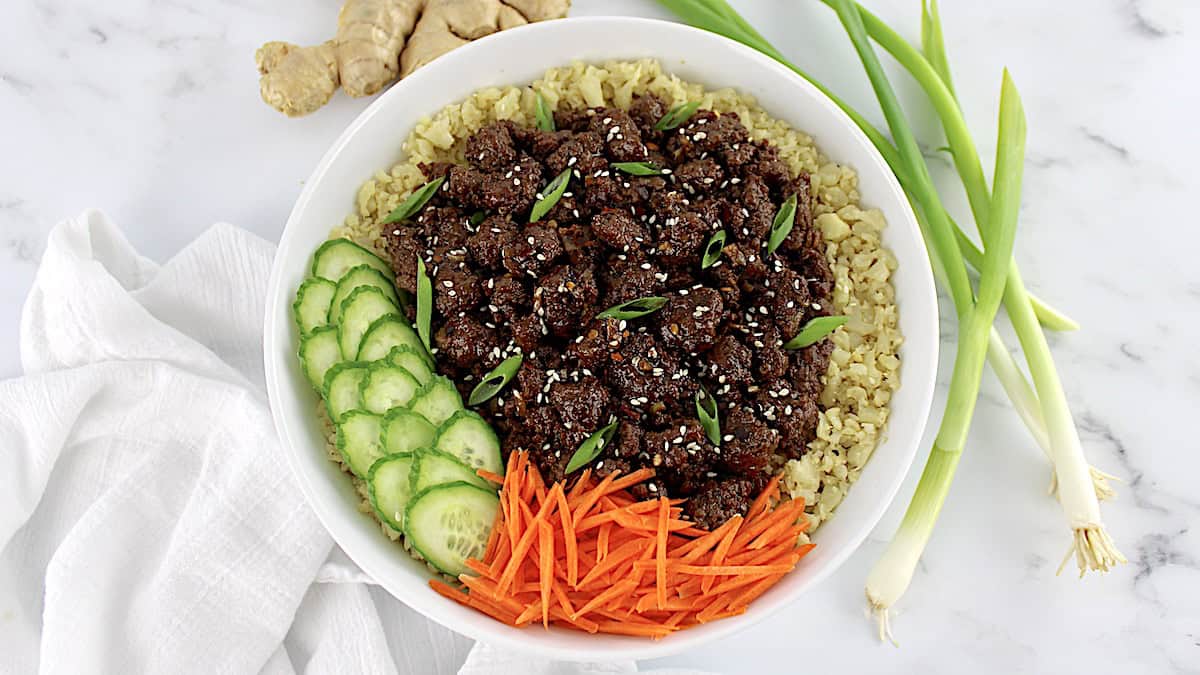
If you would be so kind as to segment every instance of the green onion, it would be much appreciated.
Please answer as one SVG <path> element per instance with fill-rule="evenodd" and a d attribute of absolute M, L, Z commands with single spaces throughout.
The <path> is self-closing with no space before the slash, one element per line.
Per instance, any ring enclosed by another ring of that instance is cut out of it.
<path fill-rule="evenodd" d="M 660 168 L 648 162 L 618 162 L 611 165 L 613 168 L 633 176 L 657 176 L 669 174 L 671 170 Z"/>
<path fill-rule="evenodd" d="M 430 336 L 432 313 L 433 297 L 431 281 L 427 274 L 424 261 L 418 256 L 417 263 L 416 283 L 417 289 L 417 332 L 427 351 L 432 353 Z"/>
<path fill-rule="evenodd" d="M 793 350 L 804 348 L 812 345 L 833 332 L 837 328 L 845 324 L 849 317 L 845 316 L 819 316 L 809 320 L 797 335 L 783 345 L 784 349 Z"/>
<path fill-rule="evenodd" d="M 472 226 L 477 226 L 486 219 L 487 215 L 485 211 L 480 210 L 472 214 L 469 219 L 469 224 Z"/>
<path fill-rule="evenodd" d="M 522 364 L 524 358 L 520 355 L 515 355 L 506 359 L 483 377 L 470 394 L 468 398 L 468 405 L 476 406 L 489 400 L 498 394 L 515 376 Z"/>
<path fill-rule="evenodd" d="M 683 124 L 694 115 L 700 106 L 700 102 L 686 102 L 670 109 L 654 126 L 655 131 L 663 131 L 675 129 Z"/>
<path fill-rule="evenodd" d="M 621 303 L 605 310 L 596 315 L 596 319 L 605 318 L 610 318 L 622 320 L 627 319 L 632 319 L 647 315 L 661 309 L 667 302 L 667 298 L 659 296 L 647 296 Z"/>
<path fill-rule="evenodd" d="M 567 168 L 547 184 L 539 194 L 538 199 L 532 207 L 530 217 L 530 223 L 537 222 L 550 211 L 561 198 L 568 186 L 572 170 Z"/>
<path fill-rule="evenodd" d="M 781 206 L 774 219 L 770 231 L 767 246 L 768 255 L 774 252 L 786 239 L 794 227 L 795 217 L 798 199 L 796 194 L 792 194 Z"/>
<path fill-rule="evenodd" d="M 536 94 L 536 124 L 537 128 L 543 131 L 552 132 L 556 130 L 555 122 L 552 114 L 542 94 L 538 91 Z"/>
<path fill-rule="evenodd" d="M 697 417 L 709 440 L 714 445 L 720 446 L 721 436 L 718 405 L 715 399 L 702 384 L 695 396 L 695 402 Z"/>
<path fill-rule="evenodd" d="M 435 194 L 445 181 L 445 177 L 440 177 L 414 190 L 407 199 L 384 219 L 383 223 L 388 224 L 409 219 L 419 211 Z"/>
<path fill-rule="evenodd" d="M 608 444 L 616 430 L 618 423 L 614 420 L 589 436 L 570 458 L 564 472 L 568 475 L 585 466 L 595 459 Z"/>
<path fill-rule="evenodd" d="M 711 235 L 704 247 L 704 251 L 701 262 L 701 269 L 707 269 L 717 262 L 721 256 L 727 238 L 727 234 L 725 230 L 718 230 Z"/>

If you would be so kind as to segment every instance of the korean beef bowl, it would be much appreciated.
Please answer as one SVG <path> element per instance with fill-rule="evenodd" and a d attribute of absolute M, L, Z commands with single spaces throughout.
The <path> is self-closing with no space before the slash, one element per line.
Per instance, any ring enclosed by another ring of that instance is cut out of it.
<path fill-rule="evenodd" d="M 553 21 L 499 34 L 452 53 L 394 87 L 352 124 L 308 181 L 284 233 L 269 291 L 265 351 L 272 410 L 293 467 L 316 513 L 350 557 L 397 597 L 438 622 L 481 640 L 562 657 L 604 659 L 658 657 L 739 629 L 790 603 L 840 564 L 876 524 L 912 460 L 928 412 L 936 363 L 936 303 L 918 230 L 895 180 L 867 142 L 826 98 L 771 61 L 719 37 L 672 24 L 629 19 Z"/>

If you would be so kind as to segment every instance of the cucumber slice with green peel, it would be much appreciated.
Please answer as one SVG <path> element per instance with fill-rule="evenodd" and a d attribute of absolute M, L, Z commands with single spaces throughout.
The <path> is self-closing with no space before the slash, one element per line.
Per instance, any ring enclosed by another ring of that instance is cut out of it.
<path fill-rule="evenodd" d="M 483 488 L 464 482 L 429 487 L 411 497 L 405 515 L 405 530 L 410 544 L 425 560 L 443 573 L 456 577 L 468 571 L 464 561 L 470 558 L 479 559 L 483 554 L 494 522 L 499 500 L 496 490 Z"/>
<path fill-rule="evenodd" d="M 414 464 L 414 456 L 410 453 L 395 453 L 379 458 L 369 469 L 367 479 L 369 501 L 379 517 L 390 527 L 399 532 L 403 532 L 405 511 L 411 496 L 411 470 Z"/>
<path fill-rule="evenodd" d="M 349 362 L 343 361 L 332 366 L 326 374 L 323 389 L 326 406 L 330 419 L 337 423 L 347 411 L 362 408 L 361 388 L 370 364 L 359 362 Z"/>
<path fill-rule="evenodd" d="M 473 470 L 481 468 L 497 474 L 503 473 L 500 451 L 500 444 L 494 430 L 484 419 L 472 411 L 462 410 L 456 412 L 440 426 L 433 447 L 457 458 Z"/>
<path fill-rule="evenodd" d="M 423 387 L 433 378 L 435 374 L 428 361 L 422 345 L 419 349 L 405 345 L 392 348 L 385 360 L 393 365 L 406 369 Z"/>
<path fill-rule="evenodd" d="M 324 379 L 327 372 L 332 366 L 342 360 L 340 348 L 338 342 L 338 332 L 336 327 L 330 326 L 325 326 L 314 329 L 310 334 L 301 337 L 298 353 L 305 374 L 316 391 L 323 391 Z"/>
<path fill-rule="evenodd" d="M 464 408 L 460 394 L 452 381 L 445 377 L 440 376 L 433 379 L 421 389 L 412 403 L 410 409 L 426 418 L 431 424 L 439 425 Z"/>
<path fill-rule="evenodd" d="M 421 448 L 432 447 L 436 434 L 436 428 L 420 415 L 404 408 L 399 408 L 388 412 L 384 417 L 381 436 L 382 443 L 385 451 L 390 454 L 402 452 L 413 452 Z"/>
<path fill-rule="evenodd" d="M 421 388 L 419 382 L 405 369 L 391 365 L 383 361 L 377 361 L 371 365 L 361 383 L 361 397 L 363 408 L 371 412 L 382 415 L 395 408 L 408 406 Z"/>
<path fill-rule="evenodd" d="M 341 303 L 357 288 L 368 286 L 378 288 L 400 308 L 400 301 L 393 284 L 391 276 L 370 265 L 363 264 L 350 269 L 337 281 L 329 308 L 326 322 L 330 324 L 336 324 L 340 322 L 342 311 Z"/>
<path fill-rule="evenodd" d="M 362 410 L 351 410 L 344 414 L 341 421 L 336 424 L 337 434 L 337 446 L 343 458 L 354 474 L 365 479 L 373 463 L 383 456 L 381 440 L 382 417 Z"/>
<path fill-rule="evenodd" d="M 456 482 L 464 482 L 484 488 L 496 489 L 489 482 L 477 475 L 475 471 L 457 458 L 447 453 L 432 448 L 423 448 L 414 453 L 413 467 L 411 472 L 412 490 L 414 494 L 428 487 Z"/>
<path fill-rule="evenodd" d="M 329 324 L 328 317 L 337 286 L 331 281 L 321 278 L 308 278 L 299 287 L 293 307 L 294 318 L 302 334 L 307 334 L 316 328 Z"/>
<path fill-rule="evenodd" d="M 368 265 L 391 277 L 392 271 L 389 265 L 378 256 L 348 239 L 342 238 L 327 241 L 320 246 L 313 255 L 312 276 L 336 282 L 349 270 L 360 265 Z"/>
<path fill-rule="evenodd" d="M 373 361 L 386 358 L 394 347 L 407 346 L 415 350 L 419 349 L 421 354 L 425 354 L 423 345 L 417 334 L 404 317 L 394 314 L 389 314 L 379 318 L 371 324 L 362 338 L 356 360 Z M 425 358 L 430 359 L 426 354 Z M 431 359 L 427 362 L 432 363 Z"/>
<path fill-rule="evenodd" d="M 338 328 L 338 341 L 344 360 L 355 360 L 359 352 L 362 339 L 374 322 L 387 315 L 396 315 L 399 320 L 398 307 L 378 288 L 368 286 L 355 289 L 342 303 L 342 317 Z M 386 349 L 381 356 L 386 355 Z"/>

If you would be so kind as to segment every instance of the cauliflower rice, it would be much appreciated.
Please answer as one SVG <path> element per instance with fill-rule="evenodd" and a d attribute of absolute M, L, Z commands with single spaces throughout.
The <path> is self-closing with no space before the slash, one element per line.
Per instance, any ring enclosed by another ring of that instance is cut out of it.
<path fill-rule="evenodd" d="M 654 93 L 670 105 L 699 100 L 701 107 L 721 113 L 737 113 L 754 140 L 764 139 L 774 144 L 794 175 L 804 170 L 811 174 L 815 200 L 813 216 L 826 241 L 826 255 L 835 276 L 834 313 L 849 316 L 849 321 L 831 335 L 834 346 L 826 375 L 817 435 L 801 459 L 782 462 L 785 488 L 793 497 L 804 497 L 813 529 L 830 517 L 870 457 L 885 431 L 891 396 L 899 385 L 899 349 L 902 341 L 891 275 L 898 265 L 892 253 L 882 246 L 881 235 L 886 223 L 880 210 L 860 208 L 856 172 L 823 156 L 809 136 L 768 115 L 753 98 L 732 89 L 709 90 L 666 73 L 656 60 L 644 60 L 593 65 L 578 62 L 549 70 L 529 87 L 485 88 L 421 121 L 402 144 L 404 159 L 386 171 L 378 171 L 358 192 L 355 212 L 330 237 L 347 237 L 383 255 L 382 219 L 426 180 L 418 165 L 438 161 L 462 162 L 465 140 L 483 126 L 502 119 L 533 127 L 538 92 L 551 108 L 609 106 L 628 109 L 635 94 Z M 341 461 L 323 404 L 318 408 L 328 430 L 330 460 Z M 359 509 L 372 514 L 364 483 L 356 477 L 355 484 L 363 499 Z M 400 535 L 384 524 L 383 529 L 394 540 Z"/>

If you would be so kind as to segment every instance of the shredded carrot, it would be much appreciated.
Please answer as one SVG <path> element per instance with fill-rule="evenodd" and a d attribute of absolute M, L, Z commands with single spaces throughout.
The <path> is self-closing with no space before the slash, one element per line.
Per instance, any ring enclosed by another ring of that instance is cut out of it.
<path fill-rule="evenodd" d="M 476 470 L 476 474 L 480 477 L 494 484 L 501 485 L 504 483 L 504 477 L 487 470 L 481 468 Z"/>
<path fill-rule="evenodd" d="M 580 472 L 573 484 L 561 481 L 547 486 L 526 452 L 511 452 L 503 476 L 479 470 L 479 476 L 501 485 L 500 504 L 482 558 L 466 561 L 468 573 L 461 576 L 462 591 L 436 579 L 429 584 L 436 593 L 513 626 L 526 626 L 536 622 L 581 631 L 662 638 L 675 631 L 744 612 L 751 601 L 771 589 L 813 546 L 796 544 L 807 525 L 803 501 L 781 498 L 779 477 L 772 479 L 743 516 L 736 516 L 709 532 L 683 516 L 683 500 L 663 497 L 638 502 L 627 489 L 653 476 L 651 468 L 594 478 L 590 468 Z"/>

